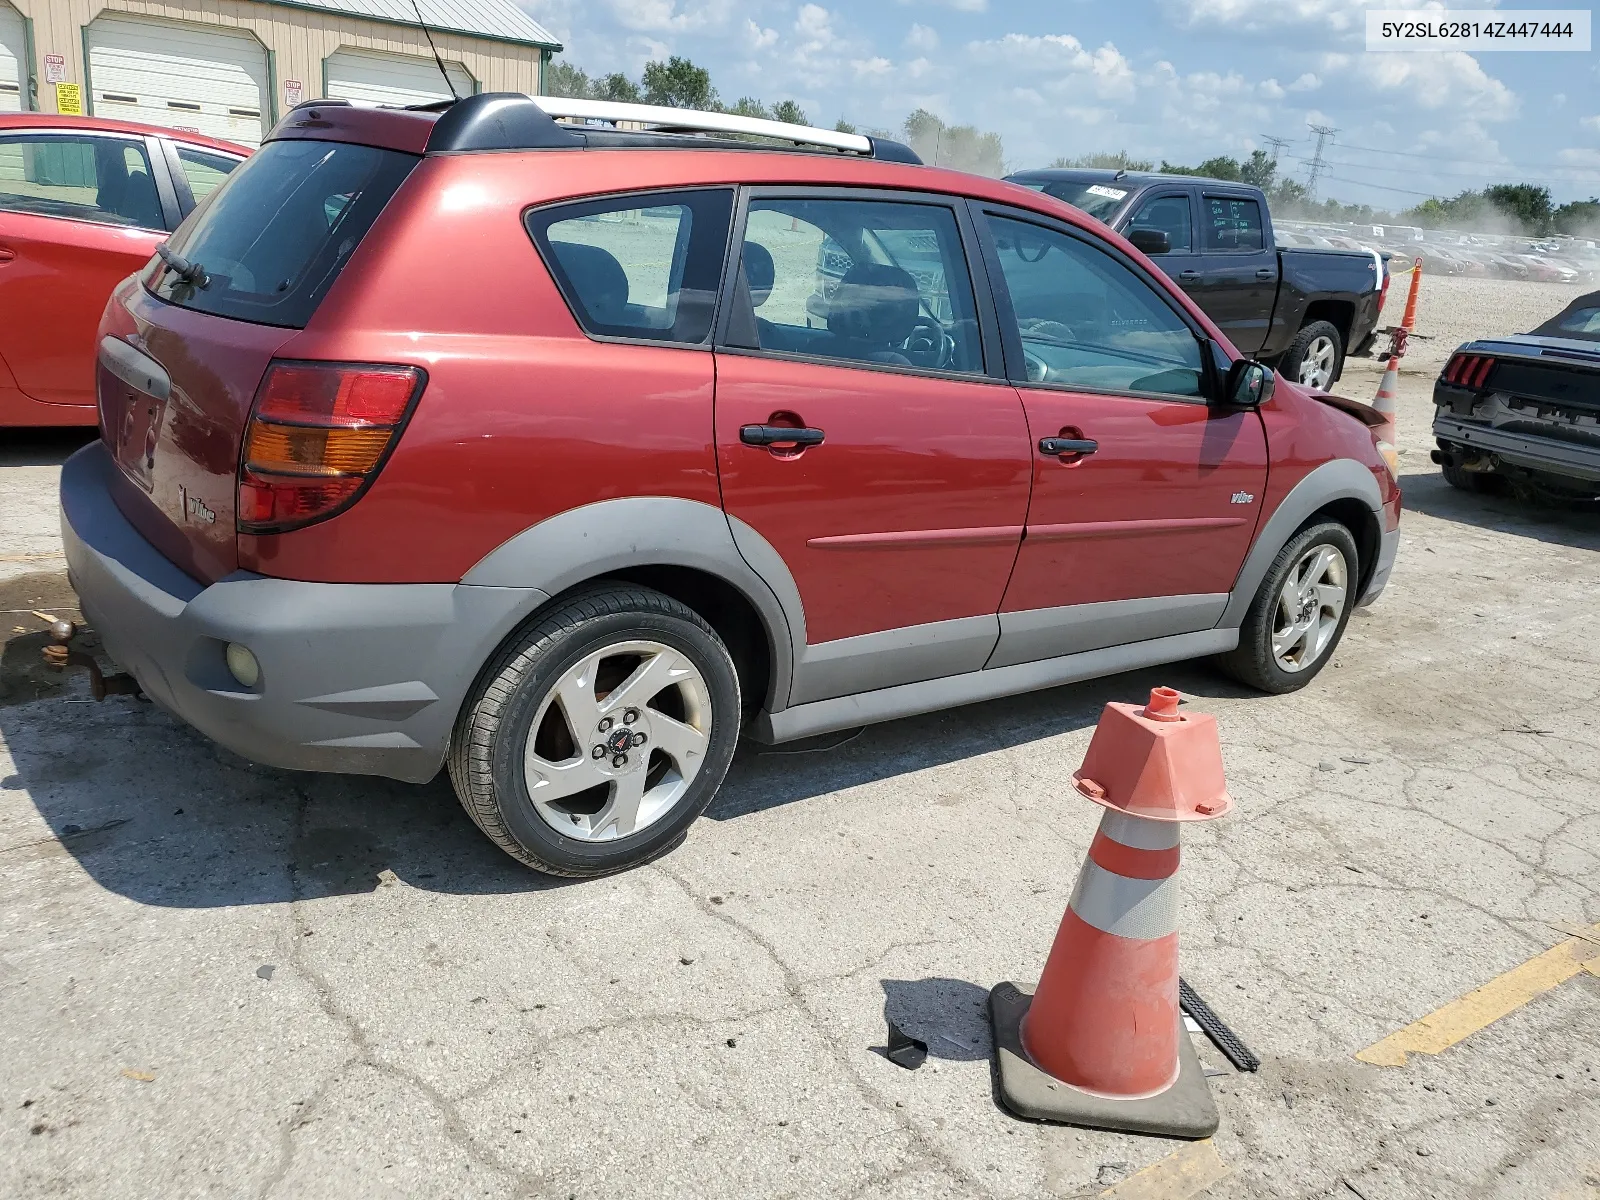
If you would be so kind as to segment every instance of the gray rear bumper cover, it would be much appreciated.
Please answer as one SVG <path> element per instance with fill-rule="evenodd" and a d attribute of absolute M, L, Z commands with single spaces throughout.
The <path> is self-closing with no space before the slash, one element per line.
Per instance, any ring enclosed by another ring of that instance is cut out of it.
<path fill-rule="evenodd" d="M 327 584 L 278 579 L 238 572 L 206 587 L 184 574 L 138 533 L 116 506 L 107 485 L 115 467 L 100 442 L 73 454 L 62 470 L 62 530 L 70 576 L 86 616 L 112 660 L 134 676 L 149 697 L 204 734 L 253 761 L 285 768 L 382 775 L 411 782 L 425 782 L 439 770 L 460 704 L 485 657 L 522 618 L 549 598 L 539 589 L 445 584 Z M 245 690 L 227 671 L 224 654 L 230 640 L 248 646 L 262 666 L 259 687 Z"/>
<path fill-rule="evenodd" d="M 1503 431 L 1481 422 L 1468 421 L 1440 412 L 1435 417 L 1432 430 L 1436 438 L 1494 455 L 1507 462 L 1535 471 L 1541 471 L 1590 482 L 1600 481 L 1600 451 L 1573 442 Z"/>
<path fill-rule="evenodd" d="M 1381 534 L 1378 561 L 1366 588 L 1357 603 L 1357 607 L 1364 607 L 1372 604 L 1379 598 L 1389 579 L 1396 559 L 1400 536 L 1399 527 Z"/>

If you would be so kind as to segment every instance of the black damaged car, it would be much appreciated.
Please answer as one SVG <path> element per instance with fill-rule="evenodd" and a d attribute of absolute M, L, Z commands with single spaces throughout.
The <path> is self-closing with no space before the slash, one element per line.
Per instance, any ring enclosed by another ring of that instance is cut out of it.
<path fill-rule="evenodd" d="M 1518 496 L 1559 500 L 1600 499 L 1600 293 L 1585 294 L 1531 333 L 1469 342 L 1455 351 L 1435 384 L 1436 415 L 1433 427 L 1438 446 L 1431 456 L 1451 485 L 1469 491 L 1486 491 L 1508 484 Z"/>

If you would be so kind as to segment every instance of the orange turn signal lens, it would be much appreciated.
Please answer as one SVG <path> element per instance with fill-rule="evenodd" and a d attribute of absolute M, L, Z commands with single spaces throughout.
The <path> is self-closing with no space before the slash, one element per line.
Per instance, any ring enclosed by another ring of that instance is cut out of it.
<path fill-rule="evenodd" d="M 251 423 L 245 456 L 246 466 L 256 471 L 324 475 L 366 474 L 376 466 L 393 435 L 390 429 L 357 428 L 353 429 L 281 425 L 258 420 Z"/>

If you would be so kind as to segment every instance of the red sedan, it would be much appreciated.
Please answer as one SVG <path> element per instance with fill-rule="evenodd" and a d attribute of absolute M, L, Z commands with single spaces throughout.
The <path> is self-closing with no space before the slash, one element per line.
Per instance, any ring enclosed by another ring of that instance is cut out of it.
<path fill-rule="evenodd" d="M 248 147 L 173 130 L 115 120 L 34 113 L 0 114 L 0 315 L 0 427 L 95 425 L 95 334 L 100 317 L 115 283 L 141 267 L 179 222 L 250 153 Z"/>

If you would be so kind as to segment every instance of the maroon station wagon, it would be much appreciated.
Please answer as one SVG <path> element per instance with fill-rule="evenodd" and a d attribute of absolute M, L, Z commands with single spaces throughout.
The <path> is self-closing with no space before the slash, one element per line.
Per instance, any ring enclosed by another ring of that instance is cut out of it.
<path fill-rule="evenodd" d="M 673 847 L 719 788 L 741 733 L 772 743 L 1201 655 L 1268 693 L 1303 687 L 1330 659 L 1352 610 L 1384 589 L 1398 542 L 1400 491 L 1370 408 L 1303 390 L 1242 356 L 1187 298 L 1122 237 L 1040 192 L 927 166 L 896 142 L 719 115 L 487 93 L 428 111 L 301 105 L 109 300 L 97 341 L 101 439 L 69 460 L 60 490 L 70 576 L 106 650 L 160 706 L 242 755 L 273 766 L 428 781 L 445 765 L 469 814 L 498 845 L 539 871 L 584 876 L 643 862 Z"/>

